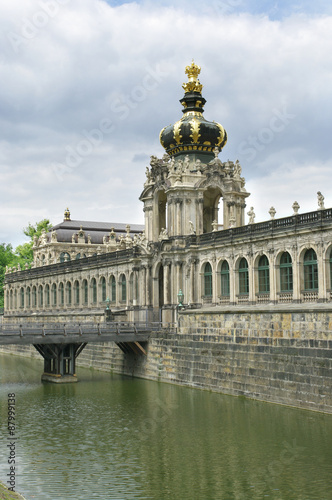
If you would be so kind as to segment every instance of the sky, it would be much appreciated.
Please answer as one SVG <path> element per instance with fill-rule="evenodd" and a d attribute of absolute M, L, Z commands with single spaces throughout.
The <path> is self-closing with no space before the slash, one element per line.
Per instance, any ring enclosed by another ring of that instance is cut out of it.
<path fill-rule="evenodd" d="M 239 159 L 249 196 L 246 211 L 254 207 L 257 222 L 269 219 L 268 209 L 274 205 L 277 217 L 291 216 L 293 201 L 298 201 L 301 213 L 318 209 L 317 190 L 323 193 L 326 208 L 332 207 L 332 151 L 331 128 L 332 91 L 332 1 L 212 0 L 208 2 L 192 0 L 145 0 L 133 2 L 97 0 L 12 0 L 0 4 L 0 243 L 11 243 L 14 247 L 26 241 L 22 228 L 47 217 L 54 225 L 63 220 L 64 210 L 69 207 L 72 219 L 140 224 L 144 222 L 143 205 L 139 200 L 151 154 L 162 158 L 164 151 L 159 142 L 159 130 L 181 118 L 183 109 L 178 100 L 183 97 L 182 83 L 188 81 L 183 69 L 194 59 L 201 68 L 200 80 L 206 101 L 204 117 L 222 124 L 228 135 L 228 142 L 218 157 L 223 161 Z"/>

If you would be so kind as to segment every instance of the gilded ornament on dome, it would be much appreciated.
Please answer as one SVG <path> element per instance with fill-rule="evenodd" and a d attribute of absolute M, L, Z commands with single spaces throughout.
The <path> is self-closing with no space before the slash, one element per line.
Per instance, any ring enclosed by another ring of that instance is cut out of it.
<path fill-rule="evenodd" d="M 181 144 L 182 138 L 180 131 L 181 133 L 181 120 L 175 123 L 173 128 L 174 138 L 177 144 Z"/>
<path fill-rule="evenodd" d="M 190 123 L 191 132 L 190 137 L 191 137 L 193 142 L 196 143 L 198 142 L 201 135 L 199 132 L 200 128 L 200 122 L 195 118 L 193 118 Z"/>
<path fill-rule="evenodd" d="M 189 81 L 187 83 L 183 83 L 183 85 L 182 86 L 186 93 L 189 92 L 197 92 L 201 93 L 202 91 L 203 86 L 199 81 L 197 77 L 201 70 L 200 66 L 199 66 L 192 61 L 191 65 L 185 68 L 185 72 L 188 76 Z"/>
<path fill-rule="evenodd" d="M 220 124 L 216 123 L 220 131 L 220 135 L 218 137 L 218 141 L 216 145 L 218 146 L 223 145 L 226 143 L 227 139 L 226 133 L 224 129 Z"/>

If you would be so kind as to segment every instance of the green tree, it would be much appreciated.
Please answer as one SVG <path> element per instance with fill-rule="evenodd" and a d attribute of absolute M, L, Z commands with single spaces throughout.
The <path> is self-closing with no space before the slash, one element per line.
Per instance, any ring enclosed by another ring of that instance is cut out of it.
<path fill-rule="evenodd" d="M 14 253 L 11 244 L 7 244 L 3 243 L 4 244 L 0 244 L 0 308 L 4 308 L 4 294 L 3 290 L 4 278 L 6 267 L 10 265 L 14 258 Z"/>
<path fill-rule="evenodd" d="M 4 307 L 4 293 L 3 289 L 6 266 L 11 267 L 17 267 L 19 263 L 24 270 L 26 264 L 31 264 L 33 260 L 33 241 L 35 236 L 39 237 L 44 229 L 48 232 L 52 226 L 48 219 L 43 219 L 33 225 L 29 223 L 27 227 L 23 229 L 25 235 L 30 238 L 30 241 L 16 247 L 14 252 L 11 244 L 0 244 L 0 308 Z"/>
<path fill-rule="evenodd" d="M 29 223 L 27 227 L 23 229 L 24 234 L 30 238 L 30 241 L 16 247 L 15 252 L 15 258 L 11 265 L 16 265 L 20 262 L 21 267 L 24 267 L 26 263 L 30 264 L 33 260 L 33 249 L 32 251 L 34 236 L 39 238 L 44 228 L 47 232 L 51 229 L 52 225 L 48 219 L 43 219 L 33 225 Z"/>

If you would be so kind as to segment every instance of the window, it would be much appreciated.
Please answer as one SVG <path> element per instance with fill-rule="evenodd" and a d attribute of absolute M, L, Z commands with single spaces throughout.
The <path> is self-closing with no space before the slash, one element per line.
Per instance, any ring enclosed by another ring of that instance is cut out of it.
<path fill-rule="evenodd" d="M 38 291 L 38 303 L 39 307 L 43 307 L 43 289 L 42 285 L 40 285 Z"/>
<path fill-rule="evenodd" d="M 97 285 L 96 280 L 94 277 L 91 282 L 92 292 L 92 301 L 95 305 L 97 302 Z"/>
<path fill-rule="evenodd" d="M 24 290 L 23 286 L 20 290 L 20 307 L 23 308 L 24 308 Z"/>
<path fill-rule="evenodd" d="M 227 261 L 226 260 L 222 262 L 221 271 L 221 295 L 224 296 L 229 296 L 230 294 L 230 289 L 229 270 L 229 266 Z"/>
<path fill-rule="evenodd" d="M 31 291 L 30 287 L 28 287 L 26 292 L 27 306 L 27 307 L 31 307 Z"/>
<path fill-rule="evenodd" d="M 55 306 L 57 305 L 57 292 L 56 285 L 57 284 L 53 283 L 52 288 L 52 305 Z"/>
<path fill-rule="evenodd" d="M 32 291 L 32 306 L 35 307 L 37 306 L 37 291 L 35 286 L 33 286 Z"/>
<path fill-rule="evenodd" d="M 239 294 L 242 295 L 248 295 L 249 293 L 249 279 L 248 264 L 246 259 L 242 258 L 240 261 L 239 266 Z"/>
<path fill-rule="evenodd" d="M 331 250 L 330 257 L 330 261 L 329 259 L 330 267 L 330 289 L 332 289 L 332 252 Z"/>
<path fill-rule="evenodd" d="M 293 285 L 292 264 L 292 260 L 290 255 L 288 252 L 284 252 L 281 257 L 280 262 L 280 291 L 283 292 L 288 292 L 293 290 Z"/>
<path fill-rule="evenodd" d="M 107 296 L 106 291 L 106 281 L 105 277 L 102 277 L 101 280 L 101 285 L 102 297 L 102 301 L 106 301 Z"/>
<path fill-rule="evenodd" d="M 207 297 L 212 297 L 212 268 L 210 263 L 206 263 L 204 269 L 204 296 Z"/>
<path fill-rule="evenodd" d="M 112 276 L 111 279 L 111 300 L 112 302 L 116 302 L 116 281 L 114 276 Z"/>
<path fill-rule="evenodd" d="M 120 278 L 121 296 L 121 300 L 122 302 L 126 302 L 127 297 L 126 282 L 126 278 L 124 274 L 122 274 Z"/>
<path fill-rule="evenodd" d="M 75 304 L 78 305 L 79 305 L 80 301 L 80 293 L 79 282 L 76 280 L 74 284 L 74 290 Z"/>
<path fill-rule="evenodd" d="M 88 302 L 88 283 L 86 279 L 84 279 L 82 285 L 83 294 L 83 298 L 84 304 L 87 304 Z"/>
<path fill-rule="evenodd" d="M 67 291 L 67 305 L 72 305 L 72 287 L 71 282 L 67 282 L 67 287 L 66 285 Z"/>
<path fill-rule="evenodd" d="M 317 257 L 315 251 L 312 249 L 308 249 L 304 255 L 304 289 L 307 291 L 318 291 L 318 272 Z"/>
<path fill-rule="evenodd" d="M 68 261 L 72 260 L 70 258 L 70 257 L 69 253 L 65 252 L 62 252 L 60 255 L 60 262 L 62 263 Z"/>
<path fill-rule="evenodd" d="M 45 303 L 46 307 L 49 307 L 50 305 L 50 288 L 48 284 L 47 284 L 45 288 Z"/>
<path fill-rule="evenodd" d="M 264 255 L 260 257 L 258 265 L 258 289 L 259 293 L 268 293 L 270 290 L 269 269 L 269 263 L 268 259 L 266 255 Z"/>
<path fill-rule="evenodd" d="M 64 304 L 64 287 L 63 283 L 60 283 L 59 286 L 59 297 L 60 305 L 63 306 Z"/>

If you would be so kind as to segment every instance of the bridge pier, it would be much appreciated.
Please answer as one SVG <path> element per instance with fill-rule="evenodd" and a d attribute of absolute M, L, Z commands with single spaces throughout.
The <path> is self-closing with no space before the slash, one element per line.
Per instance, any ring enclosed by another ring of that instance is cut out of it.
<path fill-rule="evenodd" d="M 56 383 L 70 383 L 77 382 L 76 369 L 76 359 L 88 343 L 73 343 L 59 344 L 61 343 L 53 344 L 50 343 L 46 344 L 34 344 L 34 346 L 39 353 L 44 357 L 44 372 L 41 377 L 41 381 Z"/>

